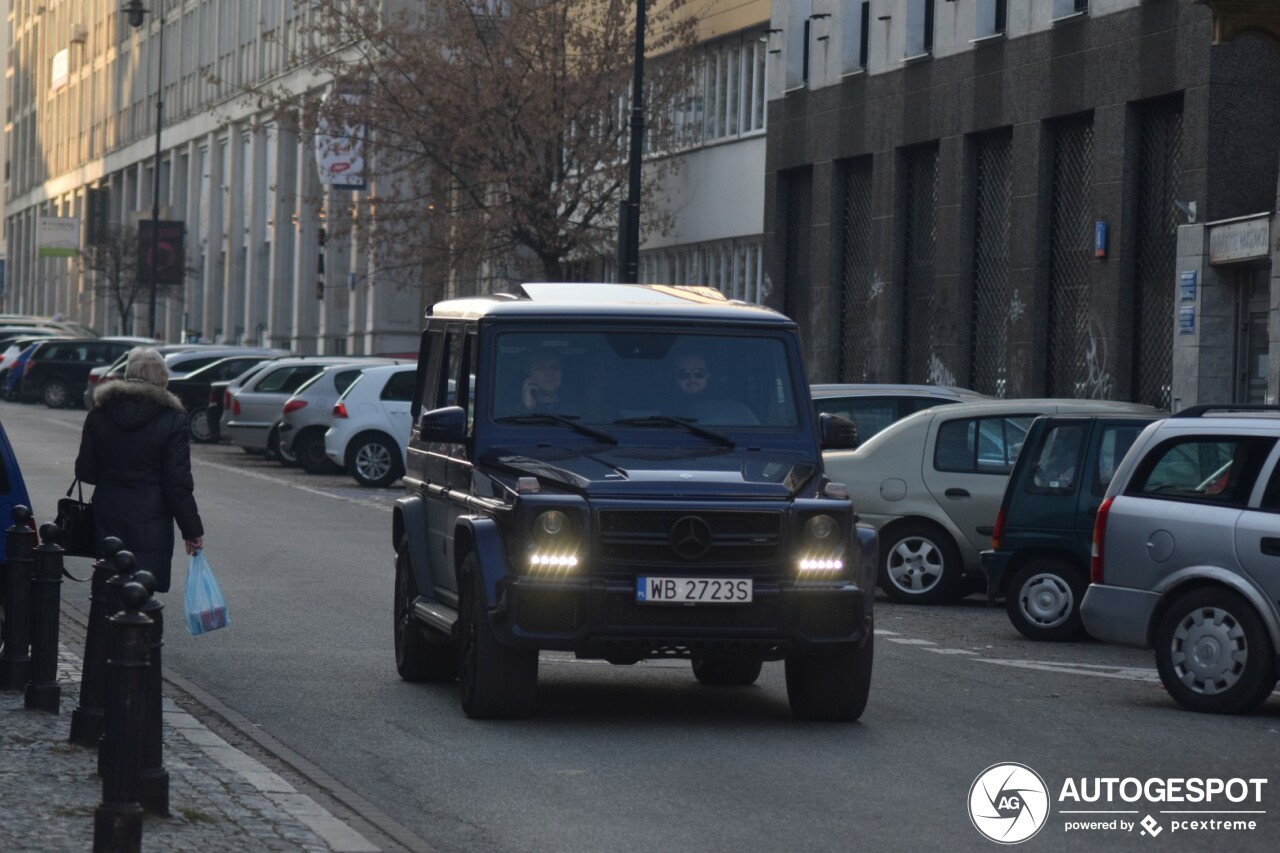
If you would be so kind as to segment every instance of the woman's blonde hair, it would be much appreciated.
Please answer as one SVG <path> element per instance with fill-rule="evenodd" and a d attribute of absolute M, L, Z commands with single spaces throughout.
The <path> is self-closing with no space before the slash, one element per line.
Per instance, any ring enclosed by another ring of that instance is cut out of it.
<path fill-rule="evenodd" d="M 166 387 L 169 379 L 169 372 L 162 356 L 156 349 L 149 347 L 135 347 L 130 352 L 127 358 L 124 372 L 125 379 L 146 382 L 162 388 Z"/>

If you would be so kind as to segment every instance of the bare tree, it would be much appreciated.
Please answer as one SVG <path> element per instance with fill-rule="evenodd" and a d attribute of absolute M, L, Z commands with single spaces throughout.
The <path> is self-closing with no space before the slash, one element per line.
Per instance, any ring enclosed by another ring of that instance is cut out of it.
<path fill-rule="evenodd" d="M 87 275 L 93 293 L 110 301 L 120 320 L 122 334 L 132 334 L 133 307 L 141 299 L 148 300 L 150 284 L 146 268 L 139 261 L 139 231 L 133 225 L 107 225 L 106 238 L 102 243 L 89 246 L 80 252 L 78 258 L 81 271 Z M 158 286 L 158 295 L 163 298 L 171 292 L 182 293 L 181 285 L 162 285 Z M 185 268 L 186 275 L 195 271 L 190 268 Z"/>
<path fill-rule="evenodd" d="M 396 11 L 360 0 L 315 0 L 308 50 L 294 60 L 345 94 L 295 93 L 283 87 L 255 88 L 247 94 L 275 107 L 303 134 L 333 135 L 336 127 L 362 139 L 368 190 L 348 196 L 343 209 L 326 223 L 331 235 L 342 237 L 344 227 L 358 227 L 382 274 L 399 270 L 404 281 L 435 283 L 486 275 L 564 279 L 568 262 L 609 254 L 615 245 L 619 205 L 627 196 L 627 149 L 635 35 L 633 2 L 620 0 L 447 0 L 429 4 L 405 4 Z M 685 0 L 671 0 L 652 9 L 645 35 L 649 52 L 669 57 L 647 68 L 647 150 L 658 153 L 671 147 L 676 126 L 668 117 L 689 89 L 689 66 L 682 63 L 680 49 L 694 44 L 696 21 Z M 651 196 L 641 205 L 645 232 L 667 229 L 671 218 Z M 646 165 L 646 195 L 650 196 L 668 161 L 656 157 Z"/>

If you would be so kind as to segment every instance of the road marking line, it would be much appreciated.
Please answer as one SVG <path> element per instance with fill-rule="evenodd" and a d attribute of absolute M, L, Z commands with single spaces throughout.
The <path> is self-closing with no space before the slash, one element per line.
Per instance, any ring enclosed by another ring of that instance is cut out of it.
<path fill-rule="evenodd" d="M 77 431 L 81 431 L 83 425 L 70 423 L 49 417 L 45 417 L 40 419 L 42 420 Z"/>
<path fill-rule="evenodd" d="M 969 650 L 945 648 L 925 648 L 923 650 L 938 654 L 947 655 L 976 655 L 979 653 Z"/>
<path fill-rule="evenodd" d="M 1151 669 L 1091 664 L 1059 663 L 1036 661 L 975 658 L 976 661 L 1016 668 L 1030 669 L 1057 673 L 1085 675 L 1117 679 L 1159 683 L 1158 671 Z"/>
<path fill-rule="evenodd" d="M 257 471 L 248 470 L 225 464 L 197 458 L 193 456 L 191 461 L 193 465 L 199 465 L 238 474 L 252 478 L 262 480 L 317 495 L 362 506 L 390 511 L 392 507 L 373 500 L 351 497 L 309 486 L 297 484 L 294 480 Z"/>
<path fill-rule="evenodd" d="M 937 644 L 932 641 L 921 639 L 886 637 L 889 642 L 905 645 L 922 646 L 932 646 Z"/>

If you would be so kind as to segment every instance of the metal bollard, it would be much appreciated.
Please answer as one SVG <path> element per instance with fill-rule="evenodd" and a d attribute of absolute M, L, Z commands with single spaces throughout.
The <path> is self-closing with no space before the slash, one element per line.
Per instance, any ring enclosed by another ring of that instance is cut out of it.
<path fill-rule="evenodd" d="M 89 613 L 78 705 L 73 711 L 70 729 L 70 742 L 87 747 L 96 747 L 102 734 L 103 716 L 103 699 L 105 690 L 107 639 L 107 619 L 111 614 L 107 608 L 107 582 L 116 575 L 115 555 L 124 547 L 121 540 L 115 537 L 107 537 L 103 542 L 105 557 L 94 562 L 92 575 Z"/>
<path fill-rule="evenodd" d="M 12 508 L 13 525 L 7 530 L 7 554 L 8 568 L 6 578 L 7 597 L 6 604 L 6 616 L 3 627 L 3 650 L 0 654 L 0 690 L 23 690 L 31 673 L 30 642 L 30 601 L 35 531 L 28 525 L 32 516 L 30 509 L 20 504 Z"/>
<path fill-rule="evenodd" d="M 140 611 L 150 596 L 141 584 L 130 582 L 122 585 L 121 598 L 124 610 L 109 618 L 109 639 L 107 693 L 104 722 L 102 778 L 103 801 L 94 811 L 94 837 L 93 850 L 97 853 L 141 853 L 143 810 L 138 801 L 138 776 L 142 742 L 141 719 L 147 667 L 147 647 L 151 623 Z"/>
<path fill-rule="evenodd" d="M 120 550 L 114 557 L 116 573 L 107 583 L 107 602 L 109 621 L 123 611 L 123 587 L 132 582 L 136 564 L 135 554 L 127 550 Z M 107 722 L 113 687 L 112 680 L 117 674 L 110 664 L 111 645 L 110 632 L 108 630 L 108 658 L 105 670 L 104 712 L 102 736 L 98 743 L 98 776 L 104 776 L 107 750 L 106 742 L 109 735 Z M 140 756 L 136 756 L 135 763 L 140 760 Z"/>
<path fill-rule="evenodd" d="M 60 712 L 61 689 L 57 679 L 57 669 L 61 590 L 63 566 L 63 550 L 58 543 L 61 539 L 61 530 L 55 523 L 47 522 L 40 527 L 41 544 L 35 549 L 35 570 L 32 585 L 32 674 L 26 688 L 24 708 L 56 714 Z"/>
<path fill-rule="evenodd" d="M 163 614 L 164 604 L 153 594 L 140 611 L 151 620 L 152 625 L 149 637 L 148 654 L 149 666 L 145 684 L 143 720 L 143 734 L 139 790 L 139 802 L 147 813 L 169 816 L 169 775 L 163 761 L 162 655 L 164 625 Z M 136 571 L 133 576 L 135 581 L 142 584 L 150 593 L 154 593 L 155 577 L 148 571 Z"/>

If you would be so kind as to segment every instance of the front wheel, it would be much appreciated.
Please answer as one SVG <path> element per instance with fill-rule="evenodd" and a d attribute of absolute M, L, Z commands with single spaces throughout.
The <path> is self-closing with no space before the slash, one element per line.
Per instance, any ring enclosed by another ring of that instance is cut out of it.
<path fill-rule="evenodd" d="M 356 438 L 348 452 L 348 467 L 353 477 L 360 485 L 368 487 L 385 487 L 390 485 L 403 475 L 400 449 L 389 439 L 381 435 L 372 434 Z"/>
<path fill-rule="evenodd" d="M 881 539 L 881 557 L 880 585 L 890 599 L 902 603 L 933 604 L 954 600 L 964 591 L 961 583 L 962 565 L 959 551 L 949 534 L 931 524 L 919 523 L 907 523 L 896 528 Z"/>
<path fill-rule="evenodd" d="M 1172 601 L 1158 623 L 1155 650 L 1157 667 L 1165 690 L 1180 704 L 1192 710 L 1211 713 L 1236 714 L 1252 710 L 1263 703 L 1277 684 L 1275 651 L 1265 626 L 1251 604 L 1238 594 L 1222 588 L 1200 588 L 1186 593 Z"/>
<path fill-rule="evenodd" d="M 789 703 L 795 718 L 810 721 L 852 722 L 860 718 L 868 700 L 873 661 L 874 633 L 869 633 L 862 647 L 854 651 L 825 655 L 793 656 L 785 659 L 785 677 Z"/>
<path fill-rule="evenodd" d="M 753 684 L 758 678 L 762 670 L 763 661 L 757 658 L 720 655 L 693 655 L 692 660 L 692 671 L 699 683 L 710 686 L 747 686 Z"/>
<path fill-rule="evenodd" d="M 188 416 L 190 437 L 193 442 L 200 443 L 212 443 L 216 437 L 210 420 L 208 407 L 204 406 L 191 411 Z"/>
<path fill-rule="evenodd" d="M 512 719 L 526 717 L 532 711 L 536 693 L 538 662 L 537 649 L 517 649 L 504 646 L 499 643 L 489 618 L 484 591 L 484 580 L 475 555 L 470 553 L 465 559 L 460 570 L 459 585 L 460 596 L 458 621 L 456 625 L 461 703 L 466 714 L 473 719 Z"/>
<path fill-rule="evenodd" d="M 42 398 L 45 405 L 51 409 L 65 408 L 70 402 L 70 391 L 66 383 L 61 380 L 54 379 L 45 384 L 42 391 Z"/>
<path fill-rule="evenodd" d="M 1013 625 L 1028 639 L 1043 641 L 1061 641 L 1073 639 L 1083 633 L 1083 625 L 1079 610 L 1088 582 L 1081 567 L 1057 558 L 1043 558 L 1026 564 L 1015 574 L 1006 597 L 1007 612 Z"/>
<path fill-rule="evenodd" d="M 447 682 L 457 678 L 457 653 L 454 645 L 441 634 L 433 643 L 424 632 L 432 630 L 417 621 L 413 615 L 413 605 L 419 594 L 409 560 L 407 538 L 402 538 L 396 557 L 394 628 L 394 641 L 396 668 L 401 678 L 411 682 Z"/>

